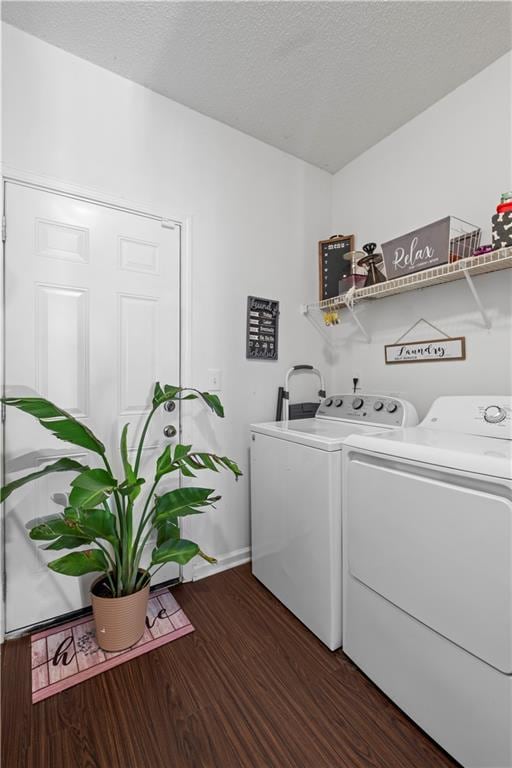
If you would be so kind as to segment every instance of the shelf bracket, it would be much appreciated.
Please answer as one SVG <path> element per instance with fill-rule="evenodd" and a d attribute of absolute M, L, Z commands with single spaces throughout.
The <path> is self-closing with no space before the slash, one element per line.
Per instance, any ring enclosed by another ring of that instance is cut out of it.
<path fill-rule="evenodd" d="M 345 306 L 348 309 L 352 316 L 354 321 L 357 325 L 365 338 L 367 343 L 371 343 L 371 338 L 365 329 L 357 316 L 357 315 L 350 303 L 346 303 Z"/>
<path fill-rule="evenodd" d="M 326 342 L 330 345 L 332 344 L 332 338 L 330 333 L 329 335 L 329 329 L 322 323 L 317 322 L 314 313 L 308 310 L 307 305 L 301 305 L 301 314 L 309 319 L 309 320 Z"/>
<path fill-rule="evenodd" d="M 472 278 L 468 271 L 469 270 L 464 269 L 463 272 L 470 290 L 472 294 L 476 304 L 482 316 L 483 321 L 486 328 L 489 329 L 493 326 L 483 305 L 477 292 Z"/>

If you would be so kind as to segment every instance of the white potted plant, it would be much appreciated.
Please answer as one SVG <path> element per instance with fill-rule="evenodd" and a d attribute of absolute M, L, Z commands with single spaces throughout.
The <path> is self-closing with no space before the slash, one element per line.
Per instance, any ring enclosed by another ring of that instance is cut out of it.
<path fill-rule="evenodd" d="M 148 480 L 149 492 L 141 493 L 146 480 L 139 473 L 143 447 L 150 423 L 157 410 L 167 402 L 201 398 L 217 416 L 224 417 L 222 404 L 217 396 L 206 392 L 155 383 L 151 408 L 142 430 L 133 465 L 129 461 L 127 444 L 128 424 L 123 427 L 120 448 L 124 476 L 121 480 L 114 476 L 104 445 L 89 428 L 49 401 L 41 397 L 4 398 L 3 402 L 34 417 L 58 438 L 99 455 L 103 467 L 91 468 L 69 458 L 62 458 L 40 470 L 13 481 L 0 490 L 2 501 L 19 487 L 49 473 L 63 471 L 77 473 L 71 483 L 68 504 L 64 511 L 31 528 L 29 534 L 34 541 L 47 541 L 46 550 L 74 550 L 48 563 L 48 567 L 57 573 L 77 577 L 93 572 L 101 574 L 92 585 L 91 596 L 98 645 L 106 651 L 119 651 L 134 645 L 143 634 L 151 578 L 165 563 L 173 562 L 184 565 L 197 555 L 210 562 L 217 561 L 204 553 L 196 542 L 181 538 L 179 518 L 203 512 L 220 499 L 212 489 L 190 486 L 179 488 L 157 495 L 158 486 L 162 478 L 176 471 L 187 477 L 195 477 L 195 471 L 227 469 L 237 478 L 242 474 L 236 463 L 225 456 L 192 450 L 190 445 L 167 445 L 156 461 L 155 472 Z M 141 567 L 141 558 L 152 531 L 157 535 L 148 568 Z"/>

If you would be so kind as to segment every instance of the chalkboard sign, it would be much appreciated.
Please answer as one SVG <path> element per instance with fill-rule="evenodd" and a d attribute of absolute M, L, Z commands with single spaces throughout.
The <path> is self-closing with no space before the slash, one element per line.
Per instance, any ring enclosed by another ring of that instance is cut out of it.
<path fill-rule="evenodd" d="M 257 297 L 249 296 L 247 304 L 247 338 L 246 355 L 247 359 L 278 360 L 278 336 L 279 302 Z"/>
<path fill-rule="evenodd" d="M 350 274 L 351 270 L 351 265 L 350 261 L 343 258 L 344 255 L 354 250 L 354 235 L 336 235 L 327 240 L 319 241 L 319 285 L 320 289 L 319 296 L 320 300 L 328 299 L 339 295 L 339 282 L 341 278 Z"/>

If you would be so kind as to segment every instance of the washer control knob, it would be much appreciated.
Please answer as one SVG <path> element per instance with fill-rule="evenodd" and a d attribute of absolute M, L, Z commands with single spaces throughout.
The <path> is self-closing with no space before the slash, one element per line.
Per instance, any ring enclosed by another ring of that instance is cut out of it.
<path fill-rule="evenodd" d="M 327 407 L 331 406 L 333 401 L 332 398 L 330 398 L 325 401 L 325 406 Z"/>
<path fill-rule="evenodd" d="M 397 408 L 398 408 L 397 404 L 393 402 L 391 402 L 387 404 L 386 409 L 388 413 L 392 413 L 396 412 Z"/>
<path fill-rule="evenodd" d="M 352 401 L 352 407 L 357 410 L 359 410 L 363 405 L 363 399 L 361 398 L 354 398 Z"/>
<path fill-rule="evenodd" d="M 484 412 L 484 418 L 486 422 L 491 423 L 498 423 L 502 421 L 506 418 L 506 411 L 502 407 L 495 405 L 491 405 L 486 408 Z"/>
<path fill-rule="evenodd" d="M 343 404 L 343 400 L 339 398 L 334 401 L 334 405 L 337 407 L 339 407 Z"/>
<path fill-rule="evenodd" d="M 376 401 L 374 404 L 374 410 L 376 411 L 380 411 L 383 409 L 384 405 L 382 401 Z"/>

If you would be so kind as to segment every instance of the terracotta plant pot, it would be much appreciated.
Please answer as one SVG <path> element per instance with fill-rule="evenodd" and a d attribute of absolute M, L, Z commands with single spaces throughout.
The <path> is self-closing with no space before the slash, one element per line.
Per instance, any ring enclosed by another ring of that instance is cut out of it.
<path fill-rule="evenodd" d="M 149 583 L 142 589 L 130 595 L 116 598 L 100 596 L 94 592 L 101 592 L 100 588 L 106 577 L 102 576 L 94 582 L 91 588 L 91 599 L 96 631 L 96 639 L 99 647 L 106 651 L 112 652 L 125 650 L 137 643 L 143 635 L 150 587 Z"/>

